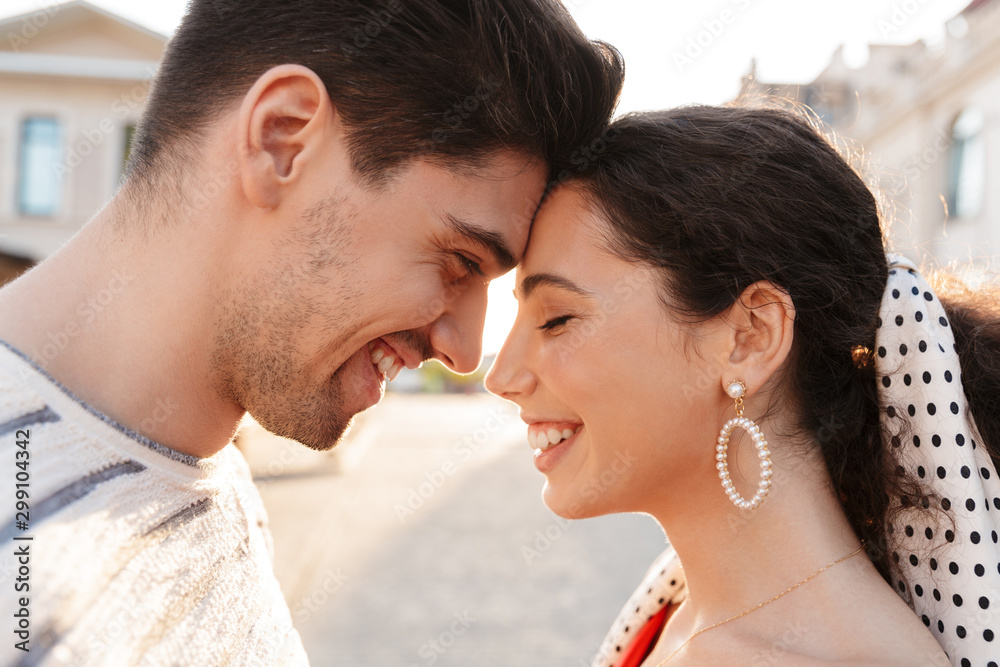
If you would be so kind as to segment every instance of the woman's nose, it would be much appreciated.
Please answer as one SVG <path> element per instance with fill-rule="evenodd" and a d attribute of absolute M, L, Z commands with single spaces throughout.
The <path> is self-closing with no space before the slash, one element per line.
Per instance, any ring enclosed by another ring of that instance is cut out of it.
<path fill-rule="evenodd" d="M 529 395 L 534 391 L 536 382 L 534 374 L 528 368 L 526 350 L 523 344 L 518 344 L 517 324 L 511 332 L 497 356 L 485 379 L 485 386 L 488 391 L 508 400 L 516 401 L 518 397 Z"/>

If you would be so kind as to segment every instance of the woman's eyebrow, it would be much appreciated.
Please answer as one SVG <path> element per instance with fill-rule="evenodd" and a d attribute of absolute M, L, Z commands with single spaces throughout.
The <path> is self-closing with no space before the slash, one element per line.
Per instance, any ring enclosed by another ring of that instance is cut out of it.
<path fill-rule="evenodd" d="M 520 291 L 523 298 L 527 299 L 536 288 L 542 285 L 547 285 L 568 291 L 581 296 L 589 297 L 593 296 L 592 292 L 585 289 L 568 279 L 554 274 L 546 273 L 541 273 L 528 276 L 523 279 L 520 284 Z"/>

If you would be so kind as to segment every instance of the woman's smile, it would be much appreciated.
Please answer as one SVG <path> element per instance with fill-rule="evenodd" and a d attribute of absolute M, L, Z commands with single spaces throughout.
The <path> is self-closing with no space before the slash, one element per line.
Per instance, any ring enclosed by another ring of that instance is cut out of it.
<path fill-rule="evenodd" d="M 580 433 L 584 428 L 582 424 L 570 425 L 566 423 L 547 423 L 543 422 L 529 425 L 528 432 L 529 442 L 534 450 L 534 462 L 537 469 L 544 474 L 550 471 L 568 454 L 570 449 L 577 440 Z"/>

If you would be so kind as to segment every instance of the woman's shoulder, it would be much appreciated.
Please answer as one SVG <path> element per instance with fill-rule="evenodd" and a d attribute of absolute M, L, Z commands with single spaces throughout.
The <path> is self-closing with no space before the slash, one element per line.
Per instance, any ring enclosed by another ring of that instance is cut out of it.
<path fill-rule="evenodd" d="M 939 643 L 907 604 L 890 588 L 873 568 L 861 570 L 845 570 L 824 582 L 784 610 L 781 621 L 775 624 L 772 619 L 773 632 L 761 634 L 755 650 L 764 657 L 763 664 L 825 665 L 842 664 L 887 667 L 919 665 L 951 665 Z M 779 655 L 783 650 L 786 658 Z"/>
<path fill-rule="evenodd" d="M 854 664 L 889 665 L 951 665 L 941 646 L 931 632 L 907 604 L 882 578 L 872 566 L 867 568 L 867 575 L 855 578 L 844 576 L 837 591 L 844 605 L 832 614 L 829 638 L 837 645 L 849 646 L 855 651 L 850 657 Z"/>
<path fill-rule="evenodd" d="M 950 667 L 950 662 L 935 638 L 903 600 L 884 581 L 870 562 L 861 560 L 858 567 L 831 573 L 830 577 L 760 610 L 740 622 L 713 629 L 711 641 L 693 641 L 670 661 L 671 666 L 715 664 L 784 665 L 818 666 L 843 665 L 879 667 L 908 667 L 915 664 Z M 669 546 L 652 565 L 636 591 L 626 604 L 605 640 L 595 665 L 601 666 L 613 664 L 644 623 L 667 604 L 681 602 L 687 594 L 683 570 L 673 549 Z"/>
<path fill-rule="evenodd" d="M 915 665 L 951 667 L 951 663 L 939 645 L 929 633 L 910 632 L 906 627 L 889 622 L 881 623 L 879 629 L 872 631 L 856 627 L 854 633 L 842 633 L 843 627 L 832 628 L 808 621 L 791 619 L 767 632 L 730 632 L 717 636 L 715 640 L 692 644 L 670 661 L 671 667 L 685 667 L 710 664 L 755 665 L 777 665 L 801 667 L 830 667 L 836 665 L 849 665 L 853 667 L 911 667 Z"/>
<path fill-rule="evenodd" d="M 874 572 L 874 578 L 847 570 L 810 590 L 803 590 L 801 596 L 788 596 L 735 623 L 712 630 L 715 635 L 710 641 L 693 641 L 682 654 L 670 661 L 671 667 L 711 664 L 790 665 L 805 667 L 840 665 L 879 667 L 908 667 L 919 665 L 950 667 L 951 663 L 936 639 L 900 597 Z"/>

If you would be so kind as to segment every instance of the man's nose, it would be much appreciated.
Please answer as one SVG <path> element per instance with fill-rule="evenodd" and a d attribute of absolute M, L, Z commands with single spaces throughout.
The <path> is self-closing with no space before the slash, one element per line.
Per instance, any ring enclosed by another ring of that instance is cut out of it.
<path fill-rule="evenodd" d="M 429 340 L 434 352 L 434 356 L 455 372 L 462 373 L 471 373 L 479 367 L 482 357 L 482 340 L 487 304 L 487 285 L 469 286 L 459 297 L 446 306 L 443 313 L 430 325 Z"/>

